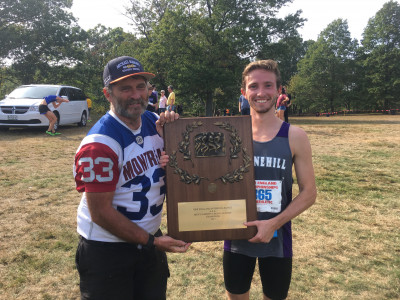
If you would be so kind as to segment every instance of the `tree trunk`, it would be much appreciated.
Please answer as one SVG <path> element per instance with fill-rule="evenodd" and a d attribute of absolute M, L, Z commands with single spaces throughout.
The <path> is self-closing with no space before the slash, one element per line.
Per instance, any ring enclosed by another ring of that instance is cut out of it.
<path fill-rule="evenodd" d="M 206 117 L 212 117 L 213 115 L 213 102 L 212 91 L 207 91 L 206 96 Z"/>

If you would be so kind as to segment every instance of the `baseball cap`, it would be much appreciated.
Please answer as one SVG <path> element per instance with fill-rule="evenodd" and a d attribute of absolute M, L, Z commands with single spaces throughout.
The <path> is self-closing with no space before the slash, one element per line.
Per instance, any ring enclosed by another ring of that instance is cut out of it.
<path fill-rule="evenodd" d="M 108 62 L 104 69 L 103 78 L 104 86 L 108 86 L 108 85 L 119 81 L 131 76 L 135 76 L 138 75 L 143 77 L 148 80 L 155 77 L 155 75 L 151 73 L 145 72 L 140 62 L 136 59 L 132 57 L 126 56 L 122 56 L 114 59 Z"/>

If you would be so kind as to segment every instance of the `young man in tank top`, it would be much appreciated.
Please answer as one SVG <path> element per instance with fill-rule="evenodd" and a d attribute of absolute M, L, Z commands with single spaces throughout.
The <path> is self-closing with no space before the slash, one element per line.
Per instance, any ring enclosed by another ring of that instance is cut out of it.
<path fill-rule="evenodd" d="M 247 65 L 242 75 L 242 94 L 249 101 L 252 119 L 252 125 L 254 149 L 254 159 L 257 200 L 258 220 L 245 223 L 246 226 L 257 226 L 257 234 L 249 240 L 224 241 L 224 278 L 228 299 L 249 299 L 249 292 L 257 258 L 259 265 L 259 270 L 263 288 L 264 299 L 286 299 L 291 279 L 292 265 L 292 245 L 291 220 L 310 207 L 316 201 L 316 188 L 312 160 L 311 147 L 306 133 L 301 129 L 284 122 L 275 116 L 275 104 L 281 90 L 281 79 L 279 70 L 276 62 L 271 60 L 260 60 Z M 292 164 L 294 164 L 299 190 L 299 194 L 292 199 Z"/>

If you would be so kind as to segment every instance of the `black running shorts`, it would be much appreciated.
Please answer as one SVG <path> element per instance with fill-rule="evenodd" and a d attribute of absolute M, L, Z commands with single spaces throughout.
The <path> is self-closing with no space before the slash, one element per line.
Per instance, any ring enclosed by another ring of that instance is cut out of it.
<path fill-rule="evenodd" d="M 263 292 L 269 299 L 284 299 L 287 297 L 291 279 L 292 267 L 292 258 L 267 257 L 265 258 L 258 258 L 260 276 L 263 288 Z M 223 262 L 225 286 L 227 291 L 232 294 L 243 294 L 250 290 L 251 283 L 256 263 L 257 258 L 235 253 L 224 251 Z"/>
<path fill-rule="evenodd" d="M 50 110 L 47 105 L 41 104 L 39 106 L 39 113 L 42 114 L 46 114 L 49 110 L 50 112 Z"/>
<path fill-rule="evenodd" d="M 76 264 L 80 277 L 80 281 L 81 299 L 94 299 L 98 300 L 121 299 L 166 299 L 167 280 L 169 276 L 169 272 L 166 254 L 154 248 L 153 250 L 138 249 L 137 245 L 125 243 L 116 243 L 100 242 L 87 240 L 81 237 L 76 254 Z"/>

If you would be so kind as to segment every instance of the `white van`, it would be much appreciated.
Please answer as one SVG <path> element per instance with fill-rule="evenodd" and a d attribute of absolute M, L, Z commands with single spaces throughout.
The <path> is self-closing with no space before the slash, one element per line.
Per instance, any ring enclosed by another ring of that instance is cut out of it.
<path fill-rule="evenodd" d="M 71 86 L 57 85 L 43 85 L 33 84 L 31 85 L 22 85 L 17 88 L 7 96 L 4 100 L 0 101 L 0 128 L 19 127 L 44 127 L 49 125 L 48 119 L 39 113 L 39 105 L 43 98 L 50 95 L 55 95 L 69 99 L 68 103 L 62 103 L 56 110 L 51 103 L 49 107 L 57 117 L 57 121 L 55 125 L 55 130 L 61 125 L 76 123 L 80 126 L 86 126 L 88 115 L 88 108 L 85 94 L 80 89 Z"/>

